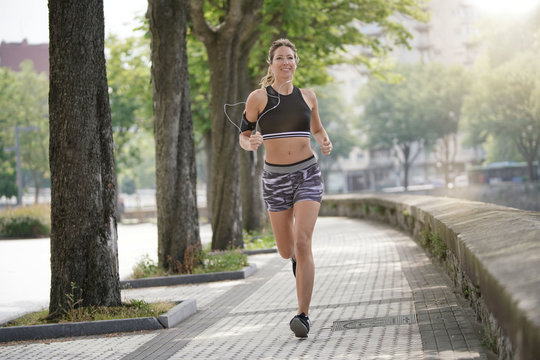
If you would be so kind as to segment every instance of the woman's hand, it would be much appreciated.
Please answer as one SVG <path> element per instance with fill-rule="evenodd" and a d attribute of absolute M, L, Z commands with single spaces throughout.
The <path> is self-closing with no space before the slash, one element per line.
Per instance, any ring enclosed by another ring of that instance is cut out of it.
<path fill-rule="evenodd" d="M 325 136 L 321 145 L 321 150 L 324 155 L 330 155 L 331 152 L 333 147 L 331 141 Z"/>
<path fill-rule="evenodd" d="M 252 133 L 249 139 L 249 143 L 252 150 L 252 151 L 256 151 L 258 148 L 263 142 L 263 138 L 259 131 L 258 132 Z"/>

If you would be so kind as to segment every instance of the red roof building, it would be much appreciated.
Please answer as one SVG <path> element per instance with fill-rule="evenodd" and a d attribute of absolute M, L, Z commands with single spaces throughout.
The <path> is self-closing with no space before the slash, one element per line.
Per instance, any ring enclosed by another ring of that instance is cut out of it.
<path fill-rule="evenodd" d="M 45 72 L 49 76 L 49 44 L 29 44 L 25 38 L 22 43 L 7 43 L 3 40 L 0 45 L 0 67 L 6 67 L 16 71 L 20 71 L 19 64 L 25 60 L 32 60 L 34 64 L 34 67 L 37 73 Z"/>

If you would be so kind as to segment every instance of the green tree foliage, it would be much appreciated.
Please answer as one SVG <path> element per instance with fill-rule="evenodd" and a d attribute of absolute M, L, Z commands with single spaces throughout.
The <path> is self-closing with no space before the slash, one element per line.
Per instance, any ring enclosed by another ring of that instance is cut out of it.
<path fill-rule="evenodd" d="M 466 81 L 463 72 L 460 68 L 447 68 L 437 64 L 406 66 L 399 67 L 396 71 L 403 79 L 395 84 L 372 78 L 368 83 L 362 96 L 365 108 L 361 121 L 367 137 L 366 146 L 371 149 L 382 148 L 394 148 L 398 159 L 403 169 L 405 189 L 408 185 L 408 173 L 410 165 L 414 162 L 423 149 L 431 150 L 438 140 L 445 137 L 456 133 Z"/>
<path fill-rule="evenodd" d="M 210 98 L 212 125 L 212 136 L 232 136 L 232 132 L 225 133 L 221 128 L 226 119 L 220 112 L 223 104 L 244 100 L 249 92 L 266 72 L 267 49 L 273 39 L 287 37 L 297 44 L 302 64 L 295 76 L 295 85 L 300 86 L 322 84 L 330 80 L 325 68 L 330 64 L 345 62 L 365 65 L 370 70 L 376 69 L 377 58 L 383 55 L 393 46 L 407 44 L 410 34 L 395 20 L 397 16 L 406 16 L 420 19 L 424 16 L 420 9 L 424 2 L 419 0 L 400 0 L 389 2 L 383 0 L 363 1 L 315 1 L 267 0 L 262 3 L 238 1 L 204 1 L 191 3 L 192 30 L 206 46 L 211 77 Z M 223 179 L 237 179 L 234 169 L 230 174 L 212 174 L 209 205 L 218 204 L 223 210 L 211 209 L 213 225 L 223 212 L 231 213 L 231 207 L 222 204 L 233 204 L 237 191 L 232 188 L 226 191 L 225 198 L 215 199 L 217 195 L 212 189 L 224 188 Z M 225 152 L 220 147 L 228 141 L 212 139 L 213 147 L 211 159 L 214 163 L 212 172 L 221 172 L 215 164 L 222 155 L 235 162 L 236 156 L 233 150 Z M 231 229 L 240 227 L 234 220 L 220 221 L 230 225 L 222 230 L 214 228 L 213 236 L 222 239 L 237 238 L 230 235 Z M 358 45 L 363 49 L 355 56 L 345 56 L 349 46 Z M 242 18 L 249 13 L 248 18 Z"/>
<path fill-rule="evenodd" d="M 4 151 L 3 142 L 0 142 L 0 197 L 4 196 L 8 198 L 13 196 L 17 196 L 18 191 L 16 183 L 16 165 L 14 159 L 12 155 Z"/>
<path fill-rule="evenodd" d="M 375 0 L 367 2 L 359 0 L 351 1 L 320 0 L 315 1 L 273 0 L 264 2 L 263 8 L 264 20 L 260 27 L 261 35 L 250 57 L 250 66 L 252 77 L 258 81 L 266 72 L 267 64 L 263 61 L 267 56 L 267 51 L 270 43 L 280 37 L 286 37 L 295 43 L 301 60 L 295 76 L 295 83 L 299 86 L 307 86 L 322 85 L 332 80 L 326 69 L 328 65 L 344 63 L 359 65 L 372 72 L 378 72 L 381 59 L 395 46 L 407 45 L 412 36 L 403 25 L 396 21 L 397 17 L 403 16 L 423 20 L 428 19 L 421 9 L 426 2 L 422 0 L 403 0 L 393 1 Z"/>
<path fill-rule="evenodd" d="M 30 174 L 36 191 L 35 200 L 37 204 L 39 191 L 45 178 L 49 176 L 48 146 L 49 142 L 48 109 L 48 80 L 46 74 L 37 74 L 34 69 L 33 64 L 29 59 L 20 64 L 20 72 L 14 72 L 6 69 L 2 69 L 0 84 L 2 90 L 0 94 L 0 114 L 1 142 L 4 147 L 14 147 L 14 126 L 32 128 L 31 132 L 20 133 L 19 137 L 21 156 L 21 168 Z M 3 168 L 10 173 L 12 168 L 10 164 L 3 164 Z M 7 159 L 10 154 L 6 154 Z"/>
<path fill-rule="evenodd" d="M 187 50 L 189 58 L 189 73 L 190 83 L 191 105 L 193 114 L 194 132 L 196 145 L 199 146 L 203 140 L 205 134 L 211 130 L 209 105 L 210 97 L 210 75 L 207 56 L 203 43 L 199 40 L 195 38 L 190 31 L 187 39 Z"/>
<path fill-rule="evenodd" d="M 316 88 L 320 116 L 327 125 L 325 128 L 333 144 L 332 156 L 323 156 L 320 150 L 320 146 L 312 139 L 312 147 L 317 154 L 323 174 L 326 181 L 328 174 L 328 170 L 330 170 L 338 157 L 347 157 L 352 148 L 360 141 L 354 132 L 352 119 L 349 115 L 353 112 L 348 107 L 344 100 L 342 93 L 338 84 L 333 83 Z"/>
<path fill-rule="evenodd" d="M 423 108 L 419 110 L 424 113 L 429 122 L 431 127 L 424 131 L 433 133 L 428 137 L 436 138 L 433 148 L 433 152 L 436 162 L 441 165 L 446 185 L 450 182 L 450 173 L 453 169 L 454 161 L 457 154 L 458 144 L 457 134 L 458 130 L 458 125 L 461 118 L 461 111 L 464 99 L 468 92 L 469 86 L 469 77 L 461 66 L 457 65 L 451 66 L 445 66 L 441 64 L 433 63 L 423 67 L 422 78 L 422 86 L 424 92 Z"/>
<path fill-rule="evenodd" d="M 0 67 L 0 154 L 0 196 L 12 197 L 17 195 L 15 160 L 14 154 L 4 150 L 10 148 L 13 144 L 12 138 L 8 135 L 14 131 L 10 125 L 11 118 L 10 111 L 10 104 L 12 104 L 13 95 L 14 73 L 8 69 Z"/>
<path fill-rule="evenodd" d="M 147 36 L 134 36 L 122 39 L 112 35 L 106 40 L 107 56 L 107 73 L 109 89 L 109 93 L 115 150 L 115 157 L 116 171 L 119 176 L 123 175 L 132 179 L 137 177 L 131 170 L 142 161 L 141 146 L 143 139 L 152 135 L 152 94 L 150 78 L 150 45 Z"/>
<path fill-rule="evenodd" d="M 529 180 L 536 180 L 537 176 L 533 169 L 533 161 L 538 158 L 540 146 L 540 65 L 537 54 L 531 52 L 522 54 L 500 66 L 480 74 L 473 86 L 470 97 L 465 102 L 466 123 L 471 135 L 479 139 L 486 139 L 491 135 L 498 143 L 509 142 L 513 143 L 528 165 L 529 175 Z"/>

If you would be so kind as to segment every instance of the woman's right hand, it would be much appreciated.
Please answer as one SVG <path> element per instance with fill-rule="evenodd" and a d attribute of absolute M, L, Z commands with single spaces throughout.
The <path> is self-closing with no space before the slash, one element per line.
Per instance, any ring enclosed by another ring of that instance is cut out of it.
<path fill-rule="evenodd" d="M 261 134 L 257 130 L 257 132 L 251 134 L 251 135 L 249 139 L 250 146 L 252 150 L 252 151 L 256 151 L 263 142 L 263 139 Z"/>

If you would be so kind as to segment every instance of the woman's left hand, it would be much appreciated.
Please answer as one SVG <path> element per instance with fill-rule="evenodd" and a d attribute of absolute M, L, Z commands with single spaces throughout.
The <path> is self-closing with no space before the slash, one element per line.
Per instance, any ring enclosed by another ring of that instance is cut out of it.
<path fill-rule="evenodd" d="M 324 137 L 321 146 L 321 150 L 324 155 L 330 155 L 330 154 L 332 150 L 332 144 L 328 137 Z"/>

